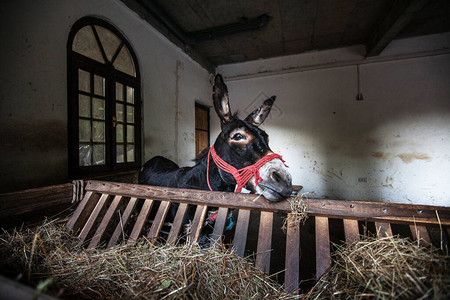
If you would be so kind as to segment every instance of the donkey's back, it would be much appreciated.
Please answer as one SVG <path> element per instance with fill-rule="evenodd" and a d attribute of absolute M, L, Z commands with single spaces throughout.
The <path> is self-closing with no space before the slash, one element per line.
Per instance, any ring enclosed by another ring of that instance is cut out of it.
<path fill-rule="evenodd" d="M 142 184 L 160 186 L 174 187 L 174 180 L 173 180 L 180 168 L 177 164 L 170 160 L 164 157 L 160 156 L 155 156 L 144 164 L 139 173 L 138 183 Z"/>

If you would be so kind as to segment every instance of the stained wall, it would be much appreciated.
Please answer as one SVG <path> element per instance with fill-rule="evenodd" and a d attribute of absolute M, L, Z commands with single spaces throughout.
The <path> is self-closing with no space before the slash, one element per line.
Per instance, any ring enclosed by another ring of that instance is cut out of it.
<path fill-rule="evenodd" d="M 356 47 L 311 53 L 295 56 L 220 66 L 217 71 L 224 74 L 230 91 L 230 102 L 234 111 L 239 110 L 243 118 L 267 97 L 278 95 L 271 115 L 262 126 L 269 135 L 271 148 L 285 157 L 293 176 L 293 184 L 304 185 L 304 191 L 312 197 L 409 203 L 450 206 L 450 53 L 450 34 L 395 41 L 376 59 L 363 59 L 364 48 Z M 364 101 L 357 101 L 358 86 L 357 67 L 359 63 L 360 91 L 363 95 Z M 215 118 L 212 122 L 214 127 L 213 136 L 218 132 L 218 122 Z"/>
<path fill-rule="evenodd" d="M 195 154 L 194 135 L 194 113 L 195 101 L 207 103 L 210 99 L 210 76 L 208 72 L 118 0 L 75 1 L 67 0 L 54 1 L 50 0 L 36 1 L 17 0 L 4 2 L 0 11 L 0 112 L 0 192 L 3 192 L 70 181 L 68 174 L 67 133 L 67 83 L 66 46 L 71 26 L 79 19 L 85 16 L 94 16 L 107 20 L 118 28 L 128 40 L 136 53 L 141 70 L 142 81 L 144 161 L 154 155 L 165 155 L 180 164 L 190 164 Z"/>

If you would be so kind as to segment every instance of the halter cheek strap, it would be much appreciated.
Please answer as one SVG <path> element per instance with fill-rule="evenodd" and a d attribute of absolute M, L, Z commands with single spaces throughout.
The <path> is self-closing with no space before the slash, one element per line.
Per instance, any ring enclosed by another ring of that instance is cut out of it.
<path fill-rule="evenodd" d="M 253 176 L 255 177 L 255 187 L 257 186 L 258 182 L 263 180 L 260 176 L 259 169 L 267 162 L 277 158 L 281 160 L 284 164 L 285 161 L 283 160 L 281 155 L 273 153 L 267 155 L 262 158 L 254 164 L 238 170 L 234 167 L 226 162 L 218 156 L 215 150 L 213 145 L 210 149 L 208 153 L 207 168 L 207 183 L 210 190 L 213 191 L 210 185 L 209 178 L 209 169 L 210 157 L 212 157 L 214 162 L 218 167 L 220 169 L 233 175 L 236 181 L 237 187 L 235 192 L 241 193 L 242 189 Z"/>

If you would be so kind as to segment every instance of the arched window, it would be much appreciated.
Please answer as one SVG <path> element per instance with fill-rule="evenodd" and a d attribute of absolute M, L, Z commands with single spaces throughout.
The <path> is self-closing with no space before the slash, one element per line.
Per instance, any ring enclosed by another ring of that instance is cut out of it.
<path fill-rule="evenodd" d="M 69 36 L 67 48 L 68 68 L 68 119 L 69 141 L 69 172 L 71 177 L 76 178 L 110 174 L 137 169 L 141 163 L 141 115 L 140 82 L 139 69 L 136 57 L 130 45 L 120 32 L 112 25 L 102 20 L 91 17 L 85 17 L 76 22 L 73 26 Z"/>

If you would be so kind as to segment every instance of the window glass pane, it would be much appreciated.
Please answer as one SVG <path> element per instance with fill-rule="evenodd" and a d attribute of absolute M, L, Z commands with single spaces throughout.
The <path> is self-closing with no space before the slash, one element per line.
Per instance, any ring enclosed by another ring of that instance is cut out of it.
<path fill-rule="evenodd" d="M 99 145 L 93 145 L 93 164 L 96 165 L 104 165 L 105 163 L 105 145 L 103 144 Z"/>
<path fill-rule="evenodd" d="M 134 88 L 130 87 L 127 86 L 127 92 L 126 96 L 127 98 L 127 102 L 132 103 L 134 103 Z"/>
<path fill-rule="evenodd" d="M 90 140 L 91 133 L 90 122 L 91 121 L 87 120 L 80 119 L 79 122 L 79 141 L 82 142 L 89 142 Z"/>
<path fill-rule="evenodd" d="M 120 45 L 121 44 L 121 40 L 113 33 L 109 30 L 103 27 L 95 25 L 95 27 L 103 48 L 107 57 L 108 61 L 111 62 L 113 56 Z"/>
<path fill-rule="evenodd" d="M 90 166 L 91 164 L 92 147 L 88 144 L 80 144 L 79 149 L 79 165 L 82 166 Z"/>
<path fill-rule="evenodd" d="M 116 103 L 116 115 L 117 121 L 122 122 L 124 122 L 124 111 L 123 104 L 119 103 Z"/>
<path fill-rule="evenodd" d="M 120 83 L 116 83 L 116 99 L 122 101 L 123 101 L 123 85 Z"/>
<path fill-rule="evenodd" d="M 94 92 L 96 95 L 105 96 L 105 78 L 94 74 Z"/>
<path fill-rule="evenodd" d="M 135 161 L 134 146 L 135 145 L 127 145 L 127 162 L 133 162 Z"/>
<path fill-rule="evenodd" d="M 129 105 L 125 106 L 127 107 L 127 122 L 130 123 L 134 123 L 134 107 Z"/>
<path fill-rule="evenodd" d="M 131 56 L 126 46 L 123 46 L 118 56 L 114 62 L 113 65 L 116 69 L 130 75 L 134 77 L 136 77 L 136 73 L 133 61 Z"/>
<path fill-rule="evenodd" d="M 128 125 L 127 128 L 127 142 L 129 142 L 133 143 L 134 141 L 134 126 L 132 125 Z"/>
<path fill-rule="evenodd" d="M 123 163 L 125 161 L 124 158 L 124 145 L 116 145 L 116 162 L 119 163 Z"/>
<path fill-rule="evenodd" d="M 76 34 L 72 46 L 72 50 L 83 55 L 99 62 L 104 63 L 104 61 L 101 52 L 90 25 L 81 28 Z"/>
<path fill-rule="evenodd" d="M 96 98 L 93 98 L 92 101 L 92 111 L 93 109 L 92 116 L 93 118 L 105 120 L 105 100 Z"/>
<path fill-rule="evenodd" d="M 93 121 L 93 141 L 96 142 L 104 142 L 105 140 L 105 122 L 101 122 Z"/>
<path fill-rule="evenodd" d="M 119 124 L 116 127 L 116 142 L 119 143 L 123 143 L 124 141 L 124 137 L 123 139 L 124 134 L 124 130 L 123 125 Z"/>
<path fill-rule="evenodd" d="M 79 90 L 82 91 L 86 92 L 90 92 L 90 73 L 83 70 L 79 69 L 78 75 L 79 74 L 78 82 Z"/>
<path fill-rule="evenodd" d="M 83 95 L 79 95 L 79 116 L 81 117 L 85 117 L 89 118 L 91 117 L 90 112 L 90 97 L 88 96 Z"/>

